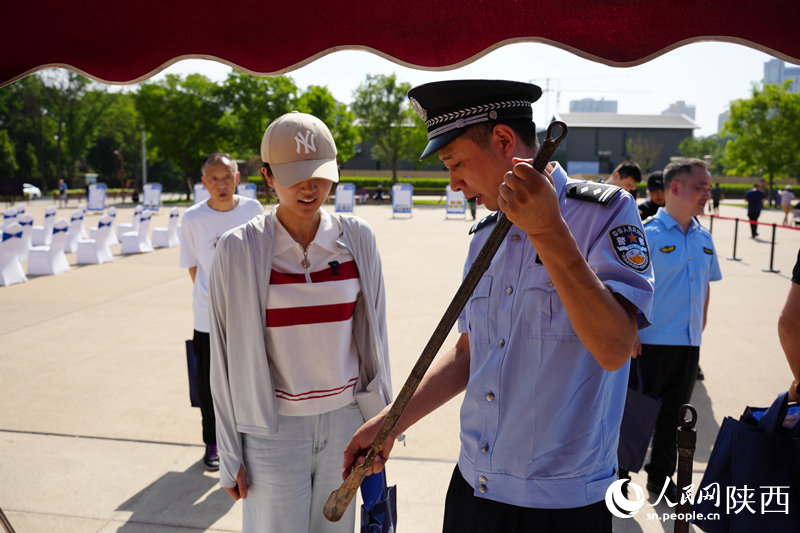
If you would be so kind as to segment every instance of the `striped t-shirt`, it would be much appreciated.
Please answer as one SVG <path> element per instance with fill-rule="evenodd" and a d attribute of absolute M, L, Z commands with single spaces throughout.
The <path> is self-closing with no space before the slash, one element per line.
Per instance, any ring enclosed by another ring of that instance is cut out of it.
<path fill-rule="evenodd" d="M 358 378 L 358 355 L 353 336 L 353 312 L 360 287 L 358 271 L 352 256 L 343 246 L 337 243 L 342 231 L 338 221 L 321 209 L 321 220 L 316 236 L 305 252 L 280 223 L 274 212 L 275 237 L 266 316 L 267 348 L 279 415 L 302 416 L 319 414 L 340 408 L 353 402 L 355 384 Z"/>

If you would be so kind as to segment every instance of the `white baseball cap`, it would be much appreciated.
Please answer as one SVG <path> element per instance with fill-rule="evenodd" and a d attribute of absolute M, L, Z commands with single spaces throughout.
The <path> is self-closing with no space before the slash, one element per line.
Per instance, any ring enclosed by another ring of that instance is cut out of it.
<path fill-rule="evenodd" d="M 274 179 L 282 186 L 289 187 L 301 181 L 313 178 L 327 179 L 335 183 L 339 181 L 338 165 L 336 160 L 337 152 L 334 140 L 328 127 L 319 119 L 309 114 L 292 111 L 274 120 L 266 130 L 262 138 L 261 151 L 262 160 L 269 164 Z"/>

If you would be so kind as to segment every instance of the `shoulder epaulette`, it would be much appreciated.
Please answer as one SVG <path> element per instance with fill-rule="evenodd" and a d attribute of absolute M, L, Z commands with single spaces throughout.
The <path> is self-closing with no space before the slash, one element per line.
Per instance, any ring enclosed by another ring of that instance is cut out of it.
<path fill-rule="evenodd" d="M 602 205 L 607 205 L 610 201 L 622 188 L 606 184 L 590 182 L 579 182 L 568 185 L 566 189 L 566 196 L 569 198 L 596 203 Z"/>
<path fill-rule="evenodd" d="M 474 225 L 471 228 L 469 232 L 470 235 L 489 225 L 493 224 L 497 219 L 500 211 L 496 211 L 491 214 L 485 217 Z"/>

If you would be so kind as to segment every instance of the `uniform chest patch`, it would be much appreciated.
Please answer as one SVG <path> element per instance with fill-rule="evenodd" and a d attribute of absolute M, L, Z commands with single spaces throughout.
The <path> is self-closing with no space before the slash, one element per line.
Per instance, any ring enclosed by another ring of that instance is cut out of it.
<path fill-rule="evenodd" d="M 642 229 L 634 225 L 622 225 L 612 228 L 609 232 L 609 237 L 618 259 L 622 264 L 640 272 L 647 270 L 650 264 L 650 258 L 646 240 Z"/>
<path fill-rule="evenodd" d="M 713 255 L 713 250 L 709 248 L 705 247 L 703 249 L 704 253 L 708 254 L 709 255 Z"/>
<path fill-rule="evenodd" d="M 672 245 L 668 245 L 670 246 L 667 246 L 660 248 L 660 251 L 665 253 L 669 253 L 673 252 L 676 248 L 676 246 Z"/>

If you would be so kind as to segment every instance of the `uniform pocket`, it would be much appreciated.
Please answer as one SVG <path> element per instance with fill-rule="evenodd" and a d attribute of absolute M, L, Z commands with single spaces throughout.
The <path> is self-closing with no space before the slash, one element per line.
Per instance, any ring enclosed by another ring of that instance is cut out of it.
<path fill-rule="evenodd" d="M 543 267 L 535 267 L 527 270 L 524 274 L 522 280 L 522 286 L 524 299 L 523 306 L 524 325 L 523 329 L 526 338 L 534 339 L 574 337 L 575 333 L 570 323 L 554 285 L 547 272 Z"/>
<path fill-rule="evenodd" d="M 467 318 L 468 332 L 471 342 L 479 344 L 488 344 L 489 340 L 489 298 L 491 290 L 492 281 L 492 276 L 484 275 L 479 282 L 467 304 Z"/>

